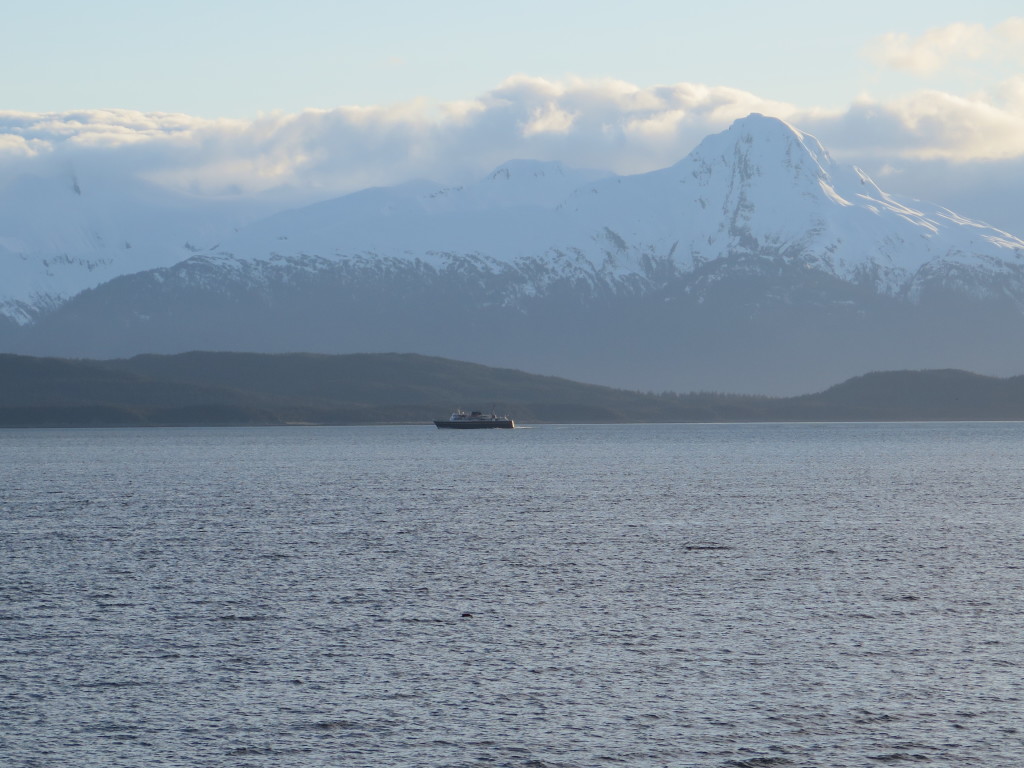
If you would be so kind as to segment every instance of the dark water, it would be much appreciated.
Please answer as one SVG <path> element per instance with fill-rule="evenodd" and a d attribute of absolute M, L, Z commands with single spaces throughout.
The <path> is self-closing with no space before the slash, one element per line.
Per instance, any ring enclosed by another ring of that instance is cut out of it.
<path fill-rule="evenodd" d="M 1024 424 L 921 424 L 550 427 L 509 431 L 443 432 L 430 428 L 47 431 L 0 431 L 0 766 L 511 766 L 1007 766 L 1024 766 Z"/>

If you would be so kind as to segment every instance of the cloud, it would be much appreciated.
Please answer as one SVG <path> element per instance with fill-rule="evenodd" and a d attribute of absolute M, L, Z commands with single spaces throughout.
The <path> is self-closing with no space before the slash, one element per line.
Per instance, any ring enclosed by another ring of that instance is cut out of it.
<path fill-rule="evenodd" d="M 8 156 L 14 158 L 23 158 L 34 157 L 41 152 L 45 152 L 49 146 L 46 143 L 38 140 L 30 140 L 18 135 L 6 134 L 0 134 L 0 157 Z"/>
<path fill-rule="evenodd" d="M 960 162 L 1009 158 L 1024 156 L 1024 111 L 979 98 L 965 98 L 937 91 L 922 91 L 903 98 L 882 103 L 864 99 L 853 104 L 843 112 L 819 117 L 809 116 L 799 125 L 820 138 L 838 158 L 874 158 L 942 159 Z"/>
<path fill-rule="evenodd" d="M 523 127 L 523 134 L 526 138 L 539 134 L 545 133 L 566 134 L 570 132 L 576 115 L 559 108 L 553 104 L 548 104 L 545 108 L 536 110 L 533 114 L 530 122 Z"/>
<path fill-rule="evenodd" d="M 29 155 L 128 172 L 164 185 L 198 194 L 216 194 L 230 190 L 256 192 L 283 186 L 337 192 L 422 178 L 455 181 L 478 177 L 511 158 L 557 159 L 573 166 L 607 168 L 624 173 L 648 170 L 675 162 L 707 134 L 724 129 L 732 120 L 753 111 L 792 115 L 795 108 L 734 89 L 687 84 L 643 88 L 616 80 L 571 80 L 555 82 L 538 78 L 514 77 L 476 99 L 439 105 L 418 101 L 386 107 L 343 107 L 327 110 L 307 110 L 296 114 L 270 113 L 250 121 L 201 119 L 186 115 L 115 110 L 95 110 L 42 114 L 0 112 L 0 169 Z"/>
<path fill-rule="evenodd" d="M 311 198 L 425 178 L 449 184 L 477 179 L 510 158 L 556 159 L 570 166 L 636 173 L 670 165 L 685 156 L 705 136 L 725 129 L 733 120 L 755 111 L 779 117 L 819 137 L 838 159 L 897 167 L 900 160 L 964 162 L 1024 157 L 1024 77 L 1006 82 L 997 92 L 968 99 L 936 91 L 922 91 L 887 103 L 864 98 L 839 111 L 808 108 L 771 100 L 737 89 L 688 83 L 641 87 L 620 80 L 546 79 L 517 76 L 474 99 L 442 104 L 419 101 L 390 106 L 306 110 L 299 113 L 269 113 L 252 120 L 214 120 L 178 114 L 101 110 L 40 114 L 0 111 L 0 177 L 73 167 L 76 173 L 142 179 L 195 196 L 254 195 L 276 190 Z"/>
<path fill-rule="evenodd" d="M 956 23 L 940 28 L 931 28 L 916 38 L 903 33 L 889 33 L 873 41 L 866 51 L 868 57 L 880 66 L 891 69 L 907 71 L 920 75 L 928 75 L 955 65 L 964 60 L 1008 59 L 1024 63 L 1024 18 L 1013 17 L 991 27 L 978 24 Z"/>

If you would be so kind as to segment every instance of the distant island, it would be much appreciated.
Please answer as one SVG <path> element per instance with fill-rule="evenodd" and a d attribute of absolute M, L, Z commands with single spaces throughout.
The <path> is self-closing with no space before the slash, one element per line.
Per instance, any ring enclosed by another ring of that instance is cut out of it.
<path fill-rule="evenodd" d="M 59 427 L 428 424 L 456 407 L 493 409 L 511 414 L 519 424 L 566 423 L 984 420 L 1024 420 L 1024 376 L 997 378 L 956 370 L 874 372 L 856 377 L 818 393 L 787 398 L 721 393 L 640 393 L 417 354 L 352 354 L 344 355 L 193 352 L 173 355 L 142 355 L 126 359 L 99 361 L 0 355 L 0 427 Z"/>

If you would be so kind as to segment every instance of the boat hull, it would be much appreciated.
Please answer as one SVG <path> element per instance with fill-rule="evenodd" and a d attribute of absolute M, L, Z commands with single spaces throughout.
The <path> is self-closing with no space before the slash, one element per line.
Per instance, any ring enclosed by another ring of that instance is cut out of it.
<path fill-rule="evenodd" d="M 439 429 L 510 429 L 514 428 L 514 423 L 512 419 L 489 419 L 476 421 L 467 420 L 461 421 L 434 421 L 435 426 Z"/>

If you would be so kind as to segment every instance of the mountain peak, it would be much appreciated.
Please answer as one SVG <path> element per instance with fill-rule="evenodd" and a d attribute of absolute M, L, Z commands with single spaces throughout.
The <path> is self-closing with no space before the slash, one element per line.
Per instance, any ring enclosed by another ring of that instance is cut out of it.
<path fill-rule="evenodd" d="M 515 159 L 506 162 L 496 168 L 482 180 L 464 189 L 465 194 L 472 197 L 471 207 L 513 207 L 526 205 L 533 206 L 550 207 L 558 204 L 576 189 L 595 180 L 609 176 L 608 172 L 568 168 L 559 162 L 522 159 Z"/>
<path fill-rule="evenodd" d="M 873 210 L 892 207 L 893 202 L 869 177 L 857 168 L 837 164 L 817 138 L 778 118 L 753 113 L 735 121 L 726 131 L 706 137 L 691 154 L 676 166 L 677 171 L 693 177 L 703 199 L 716 196 L 725 200 L 723 209 L 733 228 L 748 220 L 756 208 L 772 227 L 782 223 L 785 229 L 802 229 L 807 232 L 828 230 L 829 209 L 867 206 Z"/>
<path fill-rule="evenodd" d="M 738 119 L 724 132 L 707 137 L 693 153 L 710 159 L 719 158 L 733 165 L 741 172 L 764 172 L 771 167 L 789 172 L 791 179 L 817 183 L 824 180 L 831 186 L 831 173 L 836 170 L 836 164 L 817 138 L 798 129 L 778 118 L 753 113 L 745 117 Z"/>
<path fill-rule="evenodd" d="M 803 145 L 805 149 L 813 154 L 828 157 L 828 153 L 817 139 L 812 135 L 800 130 L 782 119 L 757 113 L 751 113 L 745 117 L 736 119 L 724 133 L 734 139 L 764 144 L 781 143 L 785 146 L 795 143 Z"/>
<path fill-rule="evenodd" d="M 544 161 L 521 159 L 514 159 L 504 163 L 491 172 L 487 177 L 486 181 L 504 181 L 538 179 L 549 177 L 560 177 L 566 175 L 566 169 L 559 161 Z"/>
<path fill-rule="evenodd" d="M 796 134 L 800 135 L 803 133 L 787 122 L 774 116 L 768 116 L 758 112 L 752 112 L 746 116 L 735 119 L 728 130 L 744 129 L 762 131 L 776 131 L 782 133 Z"/>

